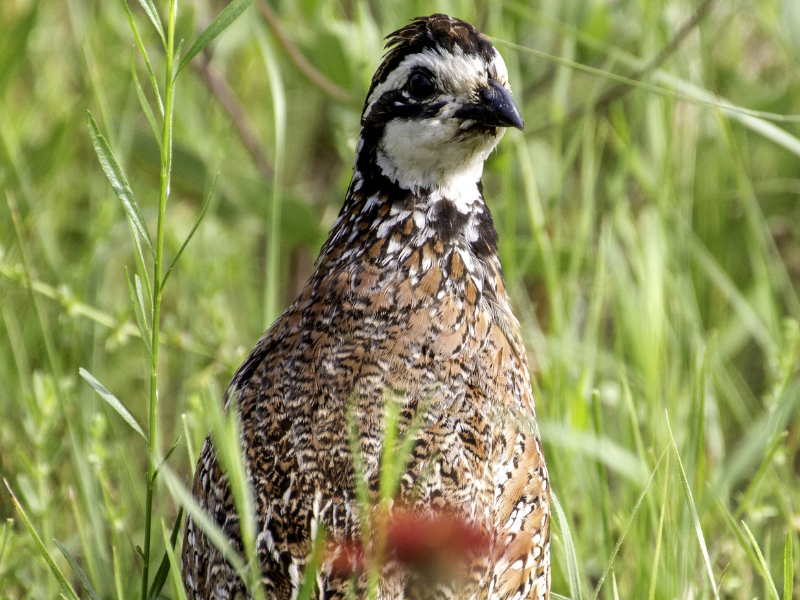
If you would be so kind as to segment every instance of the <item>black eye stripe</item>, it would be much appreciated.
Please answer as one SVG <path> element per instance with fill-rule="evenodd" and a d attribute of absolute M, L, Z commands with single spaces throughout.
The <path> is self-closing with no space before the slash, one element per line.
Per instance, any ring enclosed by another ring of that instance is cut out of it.
<path fill-rule="evenodd" d="M 391 90 L 386 92 L 372 104 L 368 117 L 363 122 L 364 126 L 385 124 L 394 119 L 421 119 L 435 117 L 448 101 L 435 99 L 422 102 L 410 97 L 407 88 Z"/>

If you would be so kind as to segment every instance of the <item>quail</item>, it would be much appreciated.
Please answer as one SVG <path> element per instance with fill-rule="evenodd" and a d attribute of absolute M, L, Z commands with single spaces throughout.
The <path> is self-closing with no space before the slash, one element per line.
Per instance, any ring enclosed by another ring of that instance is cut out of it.
<path fill-rule="evenodd" d="M 386 53 L 373 78 L 363 111 L 352 178 L 343 206 L 317 259 L 314 273 L 295 302 L 270 327 L 235 374 L 227 393 L 228 410 L 238 410 L 244 455 L 256 510 L 257 550 L 266 597 L 285 600 L 296 597 L 312 544 L 312 532 L 322 523 L 331 541 L 359 538 L 361 525 L 347 415 L 354 415 L 362 477 L 373 492 L 380 477 L 386 398 L 391 393 L 401 404 L 401 429 L 424 408 L 395 502 L 417 512 L 444 510 L 491 532 L 490 550 L 471 559 L 466 580 L 428 583 L 402 565 L 388 563 L 379 576 L 378 597 L 382 600 L 407 598 L 548 599 L 550 591 L 550 526 L 549 481 L 536 421 L 525 348 L 507 295 L 497 250 L 498 235 L 483 196 L 481 180 L 484 162 L 509 127 L 525 128 L 511 93 L 505 63 L 488 39 L 467 22 L 441 14 L 420 18 L 387 36 Z M 247 595 L 242 581 L 193 520 L 187 520 L 182 555 L 185 586 L 189 599 L 227 599 Z M 231 493 L 209 436 L 202 449 L 193 483 L 193 496 L 242 552 L 239 524 Z M 323 563 L 317 578 L 319 598 L 344 598 L 351 583 Z M 363 579 L 356 587 L 356 597 L 364 597 Z"/>

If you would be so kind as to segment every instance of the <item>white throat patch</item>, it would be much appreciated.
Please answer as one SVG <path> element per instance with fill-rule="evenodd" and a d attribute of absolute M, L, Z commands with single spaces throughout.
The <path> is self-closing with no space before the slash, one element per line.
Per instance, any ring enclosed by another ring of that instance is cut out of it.
<path fill-rule="evenodd" d="M 487 86 L 490 77 L 508 89 L 507 70 L 501 55 L 495 51 L 494 59 L 489 63 L 481 56 L 466 54 L 457 46 L 454 53 L 438 48 L 407 56 L 371 94 L 364 114 L 367 118 L 375 103 L 387 92 L 404 88 L 411 72 L 423 68 L 429 70 L 434 76 L 439 92 L 435 100 L 442 105 L 436 114 L 417 119 L 397 118 L 387 123 L 377 149 L 376 161 L 383 173 L 403 188 L 413 190 L 425 188 L 457 202 L 478 198 L 477 184 L 481 177 L 485 160 L 503 136 L 505 129 L 464 131 L 472 122 L 452 117 L 459 107 L 473 99 L 478 90 Z"/>
<path fill-rule="evenodd" d="M 484 162 L 501 137 L 504 130 L 500 129 L 497 136 L 478 135 L 472 139 L 457 139 L 459 125 L 451 119 L 430 118 L 422 122 L 405 119 L 396 119 L 387 124 L 383 137 L 377 151 L 377 164 L 388 178 L 396 182 L 400 187 L 414 191 L 425 188 L 457 202 L 465 195 L 478 197 L 477 183 L 481 179 Z"/>

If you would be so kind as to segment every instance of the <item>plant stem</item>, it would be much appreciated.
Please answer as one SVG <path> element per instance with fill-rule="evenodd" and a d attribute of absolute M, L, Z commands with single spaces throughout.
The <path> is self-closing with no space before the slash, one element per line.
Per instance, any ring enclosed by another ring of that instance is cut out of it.
<path fill-rule="evenodd" d="M 171 0 L 170 5 L 167 35 L 165 96 L 161 160 L 159 205 L 153 279 L 152 342 L 152 354 L 150 376 L 149 419 L 149 446 L 145 524 L 144 561 L 141 599 L 146 600 L 148 591 L 151 541 L 152 510 L 156 467 L 158 458 L 157 413 L 158 391 L 158 369 L 160 318 L 162 294 L 162 272 L 165 214 L 170 186 L 174 80 L 173 76 L 174 34 L 177 9 L 177 0 Z"/>

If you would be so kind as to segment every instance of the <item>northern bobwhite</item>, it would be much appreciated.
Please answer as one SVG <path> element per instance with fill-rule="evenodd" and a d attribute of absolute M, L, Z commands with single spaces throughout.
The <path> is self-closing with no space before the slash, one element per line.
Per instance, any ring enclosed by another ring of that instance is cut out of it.
<path fill-rule="evenodd" d="M 380 472 L 385 397 L 389 392 L 401 398 L 404 426 L 423 403 L 426 411 L 396 501 L 419 513 L 444 509 L 492 532 L 489 552 L 471 559 L 467 581 L 429 584 L 402 565 L 386 563 L 379 588 L 379 598 L 549 599 L 550 575 L 550 518 L 548 477 L 535 419 L 525 348 L 507 296 L 497 252 L 497 233 L 482 194 L 483 163 L 509 126 L 523 129 L 523 120 L 511 94 L 504 61 L 487 38 L 466 22 L 438 14 L 416 20 L 388 36 L 387 51 L 374 77 L 363 111 L 352 180 L 343 207 L 318 258 L 316 270 L 298 299 L 267 331 L 233 378 L 227 400 L 240 411 L 244 452 L 255 499 L 262 578 L 268 597 L 287 600 L 296 595 L 311 544 L 311 526 L 323 521 L 331 540 L 359 539 L 360 526 L 346 422 L 349 406 L 355 404 L 365 480 L 374 491 Z M 235 572 L 195 524 L 188 520 L 183 547 L 183 573 L 189 599 L 232 598 L 246 592 Z M 209 436 L 200 455 L 193 486 L 194 496 L 241 550 L 238 521 L 228 486 Z M 319 598 L 344 598 L 349 580 L 322 565 Z"/>

